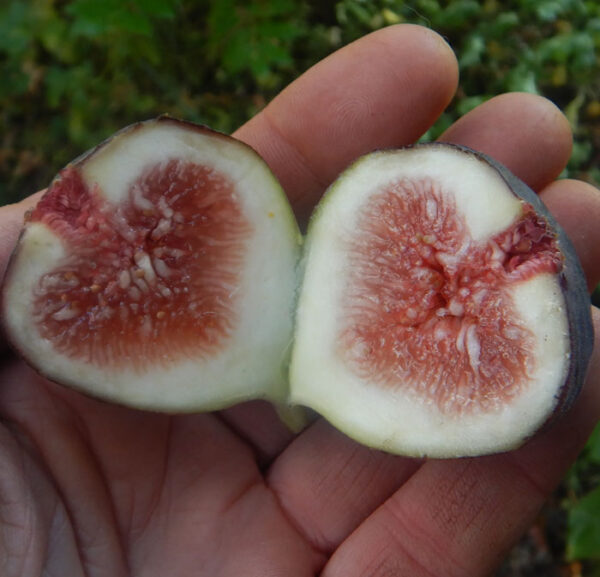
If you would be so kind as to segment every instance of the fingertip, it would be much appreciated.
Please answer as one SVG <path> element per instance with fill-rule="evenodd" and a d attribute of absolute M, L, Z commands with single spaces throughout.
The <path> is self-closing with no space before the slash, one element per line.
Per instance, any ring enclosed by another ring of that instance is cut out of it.
<path fill-rule="evenodd" d="M 420 48 L 413 56 L 428 67 L 427 72 L 439 72 L 439 74 L 431 74 L 432 82 L 438 83 L 443 91 L 443 100 L 448 101 L 454 96 L 459 83 L 459 67 L 455 52 L 446 39 L 437 32 L 427 27 L 415 24 L 397 24 L 388 26 L 370 34 L 355 42 L 354 45 L 363 40 L 375 40 L 383 44 L 387 44 L 392 55 L 397 58 L 406 50 L 407 45 Z"/>
<path fill-rule="evenodd" d="M 439 139 L 464 145 L 489 155 L 506 166 L 535 190 L 539 190 L 557 178 L 567 164 L 572 150 L 572 131 L 568 120 L 558 107 L 550 100 L 538 95 L 526 93 L 507 93 L 492 98 L 468 113 L 451 126 Z"/>

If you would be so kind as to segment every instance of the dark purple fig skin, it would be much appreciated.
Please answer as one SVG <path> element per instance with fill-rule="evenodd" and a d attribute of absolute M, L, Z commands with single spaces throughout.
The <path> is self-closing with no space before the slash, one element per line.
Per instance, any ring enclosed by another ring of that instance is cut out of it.
<path fill-rule="evenodd" d="M 458 144 L 438 142 L 415 146 L 449 146 L 467 153 L 482 162 L 492 167 L 506 183 L 512 192 L 519 198 L 532 206 L 538 215 L 546 221 L 549 229 L 555 233 L 557 244 L 563 259 L 562 269 L 558 274 L 566 305 L 571 350 L 568 375 L 561 389 L 557 393 L 557 405 L 547 424 L 553 422 L 568 410 L 574 403 L 584 383 L 594 344 L 594 332 L 591 314 L 591 301 L 584 272 L 577 254 L 572 243 L 563 229 L 537 194 L 505 166 L 488 155 Z"/>

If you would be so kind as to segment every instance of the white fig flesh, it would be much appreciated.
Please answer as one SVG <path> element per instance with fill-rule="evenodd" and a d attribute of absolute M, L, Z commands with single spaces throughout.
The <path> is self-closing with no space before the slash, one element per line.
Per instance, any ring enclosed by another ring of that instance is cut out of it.
<path fill-rule="evenodd" d="M 395 453 L 414 456 L 451 457 L 493 453 L 518 447 L 570 401 L 581 384 L 591 350 L 592 334 L 585 280 L 571 245 L 532 191 L 490 159 L 451 145 L 437 144 L 369 154 L 347 169 L 329 189 L 312 218 L 305 245 L 303 281 L 297 311 L 295 339 L 290 371 L 291 402 L 310 406 L 345 433 L 367 445 Z"/>
<path fill-rule="evenodd" d="M 292 336 L 297 263 L 301 244 L 301 235 L 284 193 L 265 163 L 250 147 L 229 137 L 189 123 L 163 117 L 126 128 L 67 167 L 54 182 L 28 218 L 5 279 L 3 294 L 4 327 L 14 347 L 44 376 L 90 394 L 127 405 L 167 411 L 213 410 L 255 397 L 284 402 L 287 395 L 287 364 Z"/>

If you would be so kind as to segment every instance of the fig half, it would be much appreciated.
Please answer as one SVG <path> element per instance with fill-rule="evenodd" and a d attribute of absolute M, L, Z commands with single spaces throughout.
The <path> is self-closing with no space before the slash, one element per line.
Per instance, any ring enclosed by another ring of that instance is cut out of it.
<path fill-rule="evenodd" d="M 450 457 L 498 452 L 518 447 L 553 416 L 570 405 L 581 386 L 592 350 L 593 332 L 585 278 L 570 242 L 536 195 L 505 168 L 483 155 L 453 145 L 427 144 L 396 151 L 375 152 L 358 160 L 330 187 L 311 220 L 305 245 L 304 276 L 299 302 L 290 376 L 292 402 L 312 407 L 348 435 L 369 446 L 404 455 Z"/>
<path fill-rule="evenodd" d="M 166 411 L 190 411 L 216 409 L 248 399 L 265 398 L 281 403 L 287 398 L 287 362 L 292 335 L 297 263 L 302 239 L 285 194 L 264 161 L 248 145 L 204 127 L 166 117 L 130 125 L 62 170 L 28 218 L 4 279 L 2 313 L 9 340 L 28 362 L 50 379 L 122 404 Z"/>

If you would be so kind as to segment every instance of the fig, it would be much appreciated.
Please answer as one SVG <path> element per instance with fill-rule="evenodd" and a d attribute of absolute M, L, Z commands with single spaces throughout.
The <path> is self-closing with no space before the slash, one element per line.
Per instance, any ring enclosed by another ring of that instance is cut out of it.
<path fill-rule="evenodd" d="M 572 404 L 584 378 L 593 343 L 589 296 L 581 267 L 569 240 L 535 193 L 502 166 L 485 155 L 453 145 L 437 143 L 371 153 L 352 164 L 329 188 L 309 223 L 303 258 L 304 275 L 297 308 L 295 339 L 290 368 L 290 401 L 311 407 L 340 430 L 364 444 L 393 453 L 422 457 L 457 457 L 499 452 L 515 448 Z"/>
<path fill-rule="evenodd" d="M 286 399 L 289 346 L 291 341 L 301 235 L 285 195 L 266 163 L 248 145 L 204 127 L 165 116 L 129 126 L 61 170 L 35 208 L 30 212 L 6 273 L 2 297 L 3 326 L 14 348 L 45 377 L 98 397 L 141 408 L 171 411 L 211 410 L 254 398 L 266 398 L 281 404 Z"/>

